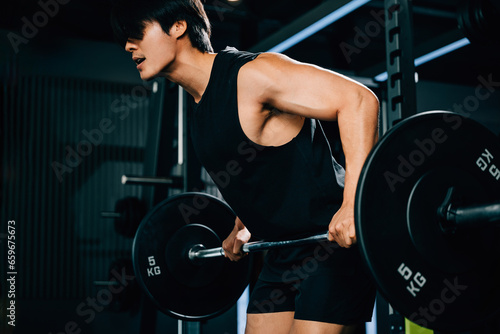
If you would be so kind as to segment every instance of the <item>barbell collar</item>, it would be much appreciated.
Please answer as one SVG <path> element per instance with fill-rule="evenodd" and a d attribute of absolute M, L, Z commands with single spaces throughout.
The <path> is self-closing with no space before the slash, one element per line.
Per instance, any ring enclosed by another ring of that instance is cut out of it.
<path fill-rule="evenodd" d="M 220 247 L 215 248 L 207 249 L 201 244 L 197 244 L 190 249 L 188 253 L 188 256 L 191 261 L 195 261 L 199 259 L 203 259 L 224 256 L 224 250 Z"/>

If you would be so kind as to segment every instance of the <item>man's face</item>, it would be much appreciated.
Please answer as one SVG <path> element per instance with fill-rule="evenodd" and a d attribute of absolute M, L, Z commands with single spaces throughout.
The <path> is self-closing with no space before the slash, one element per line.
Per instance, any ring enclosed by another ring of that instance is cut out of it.
<path fill-rule="evenodd" d="M 142 39 L 137 39 L 129 38 L 125 46 L 125 50 L 132 53 L 132 57 L 136 64 L 142 80 L 149 80 L 154 78 L 162 72 L 168 72 L 168 68 L 175 58 L 177 37 L 175 33 L 175 25 L 172 27 L 170 36 L 164 32 L 158 22 L 147 22 L 145 26 L 144 34 Z"/>

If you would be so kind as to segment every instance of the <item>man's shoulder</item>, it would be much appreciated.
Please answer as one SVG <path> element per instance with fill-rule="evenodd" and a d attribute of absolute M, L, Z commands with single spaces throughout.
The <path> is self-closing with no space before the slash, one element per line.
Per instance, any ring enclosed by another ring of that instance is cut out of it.
<path fill-rule="evenodd" d="M 286 71 L 290 70 L 289 64 L 290 65 L 297 62 L 284 55 L 276 53 L 260 53 L 256 58 L 242 66 L 240 70 L 239 77 L 239 81 L 246 81 L 263 83 L 267 81 L 275 79 L 278 76 L 282 76 L 286 74 Z"/>

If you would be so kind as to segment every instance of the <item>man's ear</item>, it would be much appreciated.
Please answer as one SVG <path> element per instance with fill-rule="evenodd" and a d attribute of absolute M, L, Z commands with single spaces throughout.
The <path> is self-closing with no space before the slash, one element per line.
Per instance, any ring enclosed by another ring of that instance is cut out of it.
<path fill-rule="evenodd" d="M 170 35 L 176 38 L 179 38 L 183 36 L 186 32 L 187 28 L 187 24 L 185 20 L 180 20 L 176 22 L 175 22 L 171 28 L 170 31 Z"/>

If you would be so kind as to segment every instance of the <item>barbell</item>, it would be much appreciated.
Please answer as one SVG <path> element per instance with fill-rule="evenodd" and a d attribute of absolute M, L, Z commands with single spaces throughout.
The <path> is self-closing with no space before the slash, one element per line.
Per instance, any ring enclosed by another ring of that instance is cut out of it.
<path fill-rule="evenodd" d="M 500 310 L 500 242 L 500 145 L 497 137 L 477 122 L 451 112 L 425 112 L 402 121 L 384 135 L 368 156 L 360 176 L 356 193 L 355 216 L 357 238 L 360 251 L 379 291 L 399 313 L 421 326 L 439 330 L 463 330 L 477 326 Z M 215 317 L 233 306 L 249 283 L 254 251 L 316 243 L 320 247 L 330 247 L 325 233 L 301 239 L 280 241 L 260 241 L 244 244 L 242 251 L 249 254 L 236 263 L 224 259 L 221 244 L 233 229 L 236 215 L 226 203 L 210 195 L 199 193 L 187 193 L 171 197 L 156 206 L 141 222 L 133 242 L 133 262 L 137 280 L 145 293 L 162 312 L 184 320 L 201 320 Z"/>

